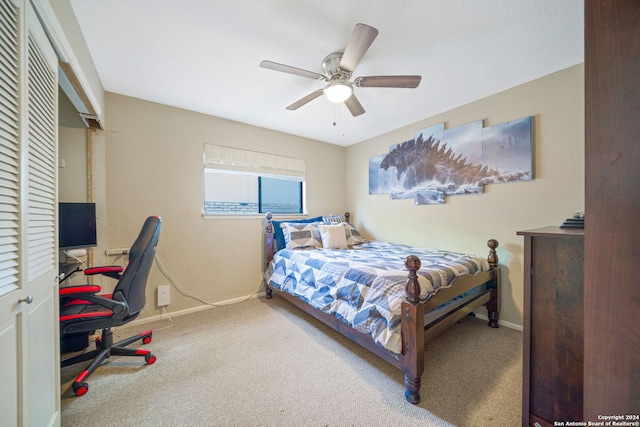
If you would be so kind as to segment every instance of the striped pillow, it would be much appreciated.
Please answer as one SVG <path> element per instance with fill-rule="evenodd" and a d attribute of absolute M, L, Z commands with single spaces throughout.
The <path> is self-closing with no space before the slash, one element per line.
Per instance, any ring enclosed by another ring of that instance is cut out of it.
<path fill-rule="evenodd" d="M 335 215 L 323 216 L 322 219 L 325 224 L 333 224 L 345 222 L 345 219 L 343 214 L 337 214 L 339 215 Z"/>

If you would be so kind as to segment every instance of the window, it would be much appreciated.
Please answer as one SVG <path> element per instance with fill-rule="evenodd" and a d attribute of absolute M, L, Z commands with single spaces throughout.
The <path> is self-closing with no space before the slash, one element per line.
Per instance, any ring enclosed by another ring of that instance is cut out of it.
<path fill-rule="evenodd" d="M 205 144 L 204 149 L 204 215 L 246 215 L 266 213 L 293 214 L 304 213 L 305 161 L 300 159 L 227 147 Z"/>

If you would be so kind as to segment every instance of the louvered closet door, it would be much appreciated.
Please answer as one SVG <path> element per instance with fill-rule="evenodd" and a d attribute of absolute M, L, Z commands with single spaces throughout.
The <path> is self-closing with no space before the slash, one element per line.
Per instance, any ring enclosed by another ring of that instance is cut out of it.
<path fill-rule="evenodd" d="M 57 131 L 57 60 L 27 0 L 0 0 L 0 150 L 0 393 L 1 425 L 51 426 L 60 424 L 58 346 L 56 213 L 57 199 L 56 185 Z"/>
<path fill-rule="evenodd" d="M 20 191 L 20 101 L 20 48 L 19 43 L 21 10 L 9 0 L 0 0 L 0 349 L 0 411 L 2 422 L 9 426 L 18 426 L 18 412 L 19 310 L 17 302 L 22 296 L 19 280 Z"/>
<path fill-rule="evenodd" d="M 22 218 L 27 218 L 26 228 L 22 229 L 22 249 L 21 258 L 24 264 L 22 270 L 25 289 L 34 301 L 25 308 L 22 332 L 23 351 L 28 352 L 29 358 L 23 360 L 23 416 L 29 419 L 29 425 L 40 426 L 52 425 L 59 416 L 59 353 L 58 336 L 59 322 L 58 318 L 56 217 L 57 195 L 57 58 L 33 12 L 29 8 L 27 51 L 28 66 L 27 81 L 27 182 L 23 183 Z"/>

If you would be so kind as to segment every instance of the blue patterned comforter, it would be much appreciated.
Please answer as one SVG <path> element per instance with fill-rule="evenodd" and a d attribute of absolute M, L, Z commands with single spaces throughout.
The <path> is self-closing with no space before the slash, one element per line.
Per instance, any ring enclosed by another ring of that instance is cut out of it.
<path fill-rule="evenodd" d="M 422 300 L 427 300 L 441 288 L 448 287 L 457 275 L 489 270 L 488 260 L 481 257 L 437 250 L 424 249 L 378 241 L 372 241 L 355 246 L 348 250 L 340 250 L 317 248 L 309 249 L 281 250 L 276 253 L 265 274 L 265 280 L 273 287 L 298 297 L 317 309 L 335 316 L 361 332 L 371 335 L 378 345 L 396 354 L 400 354 L 402 345 L 400 314 L 408 272 L 403 263 L 408 254 L 419 256 L 422 265 L 418 273 Z"/>

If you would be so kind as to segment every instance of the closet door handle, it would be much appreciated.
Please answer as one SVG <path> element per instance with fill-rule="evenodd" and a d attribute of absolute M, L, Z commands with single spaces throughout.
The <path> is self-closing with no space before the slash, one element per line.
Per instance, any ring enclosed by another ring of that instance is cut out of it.
<path fill-rule="evenodd" d="M 33 301 L 33 297 L 30 295 L 25 298 L 20 299 L 19 298 L 18 303 L 26 302 L 27 304 L 31 304 Z"/>

